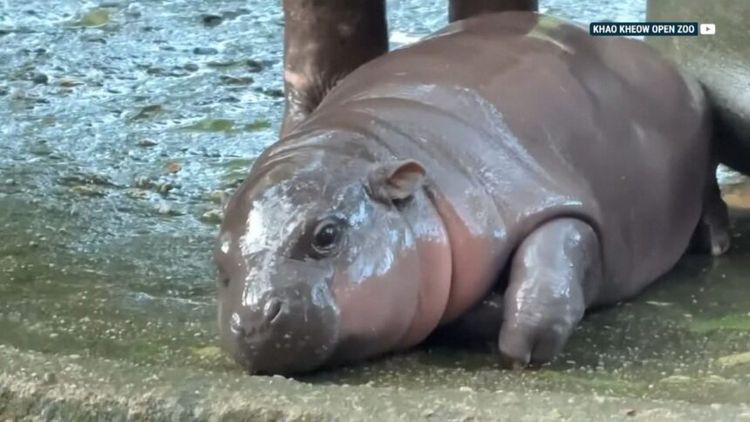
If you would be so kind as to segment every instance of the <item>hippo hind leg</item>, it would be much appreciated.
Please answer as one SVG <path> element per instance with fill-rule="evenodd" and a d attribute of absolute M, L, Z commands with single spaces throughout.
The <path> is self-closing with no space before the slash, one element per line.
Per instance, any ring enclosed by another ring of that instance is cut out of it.
<path fill-rule="evenodd" d="M 508 285 L 504 297 L 503 321 L 498 340 L 499 351 L 505 366 L 516 368 L 531 364 L 541 364 L 551 361 L 561 350 L 596 294 L 602 275 L 600 245 L 597 235 L 592 228 L 581 220 L 573 218 L 559 218 L 543 224 L 528 236 L 520 245 L 512 260 Z"/>
<path fill-rule="evenodd" d="M 458 20 L 470 18 L 481 14 L 498 12 L 516 10 L 537 11 L 538 7 L 538 0 L 450 0 L 449 7 L 449 21 L 453 22 Z"/>
<path fill-rule="evenodd" d="M 731 241 L 730 236 L 728 209 L 721 196 L 721 193 L 715 175 L 715 167 L 712 167 L 713 171 L 710 174 L 703 199 L 703 208 L 701 216 L 690 243 L 690 250 L 694 252 L 707 253 L 713 256 L 718 256 L 724 253 L 729 249 Z"/>

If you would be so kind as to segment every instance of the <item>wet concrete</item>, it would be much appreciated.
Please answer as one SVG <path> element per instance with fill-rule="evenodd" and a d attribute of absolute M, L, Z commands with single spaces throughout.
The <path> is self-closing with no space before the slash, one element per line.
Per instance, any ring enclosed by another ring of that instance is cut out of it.
<path fill-rule="evenodd" d="M 185 368 L 143 368 L 121 361 L 40 355 L 36 353 L 24 353 L 0 345 L 0 415 L 12 418 L 34 415 L 43 420 L 170 420 L 274 421 L 353 420 L 388 421 L 392 420 L 463 421 L 498 420 L 521 421 L 598 420 L 630 420 L 656 421 L 679 420 L 747 420 L 750 416 L 747 408 L 729 404 L 700 405 L 659 400 L 611 397 L 597 394 L 580 395 L 559 391 L 537 391 L 530 395 L 509 390 L 481 391 L 468 384 L 458 388 L 435 384 L 429 388 L 328 385 L 313 385 L 276 377 L 251 377 Z"/>
<path fill-rule="evenodd" d="M 750 417 L 750 265 L 750 182 L 725 174 L 725 197 L 735 205 L 736 245 L 726 258 L 686 257 L 672 274 L 636 301 L 590 315 L 555 364 L 534 372 L 503 372 L 486 348 L 455 350 L 436 345 L 407 354 L 293 380 L 245 376 L 216 351 L 214 287 L 210 253 L 222 202 L 243 177 L 255 156 L 275 138 L 281 114 L 281 12 L 277 5 L 261 0 L 102 2 L 0 0 L 0 284 L 0 416 L 73 420 L 92 419 L 301 419 L 433 419 L 437 420 L 638 418 L 656 420 Z M 394 47 L 426 34 L 444 23 L 445 7 L 416 0 L 390 1 Z M 581 20 L 644 20 L 643 2 L 541 2 L 543 10 Z"/>

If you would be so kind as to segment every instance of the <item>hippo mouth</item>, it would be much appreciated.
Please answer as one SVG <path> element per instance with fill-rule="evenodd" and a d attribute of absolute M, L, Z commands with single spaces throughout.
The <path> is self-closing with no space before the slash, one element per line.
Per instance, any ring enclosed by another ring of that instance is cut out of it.
<path fill-rule="evenodd" d="M 294 306 L 271 307 L 272 311 L 269 316 L 254 324 L 242 324 L 232 321 L 224 325 L 221 334 L 221 343 L 223 348 L 234 361 L 250 374 L 279 374 L 286 375 L 312 371 L 326 365 L 330 360 L 336 349 L 339 339 L 337 310 L 331 307 L 312 307 L 306 306 L 296 310 Z M 234 319 L 237 313 L 233 313 L 230 319 Z"/>
<path fill-rule="evenodd" d="M 249 375 L 271 375 L 275 374 L 286 375 L 296 374 L 313 371 L 330 364 L 335 350 L 335 339 L 331 340 L 332 345 L 324 344 L 317 345 L 307 344 L 294 344 L 294 342 L 277 342 L 268 337 L 264 343 L 258 344 L 248 342 L 238 346 L 232 355 L 234 361 L 244 369 Z M 293 339 L 295 335 L 289 335 Z"/>

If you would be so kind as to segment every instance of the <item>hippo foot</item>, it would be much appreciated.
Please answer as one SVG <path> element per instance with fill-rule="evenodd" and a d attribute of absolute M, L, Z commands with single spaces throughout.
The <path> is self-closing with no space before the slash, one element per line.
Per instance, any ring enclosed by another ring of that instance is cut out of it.
<path fill-rule="evenodd" d="M 500 332 L 498 344 L 503 364 L 507 367 L 518 368 L 533 364 L 542 364 L 551 361 L 562 348 L 582 317 L 601 277 L 600 247 L 598 239 L 593 229 L 581 220 L 570 218 L 560 218 L 544 224 L 529 235 L 521 244 L 512 261 L 509 282 L 505 295 L 502 326 Z"/>
<path fill-rule="evenodd" d="M 728 210 L 727 206 L 721 197 L 720 190 L 715 179 L 710 182 L 710 184 L 705 195 L 702 214 L 691 240 L 690 247 L 691 251 L 709 254 L 713 256 L 718 256 L 724 254 L 730 247 L 731 241 Z"/>

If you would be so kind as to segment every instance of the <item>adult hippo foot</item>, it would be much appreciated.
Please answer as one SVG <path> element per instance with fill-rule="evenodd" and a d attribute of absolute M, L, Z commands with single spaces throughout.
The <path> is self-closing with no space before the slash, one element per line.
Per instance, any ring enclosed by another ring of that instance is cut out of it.
<path fill-rule="evenodd" d="M 729 227 L 729 218 L 727 206 L 721 197 L 720 189 L 715 178 L 713 176 L 707 186 L 704 196 L 704 201 L 702 214 L 691 240 L 690 249 L 695 252 L 705 253 L 715 256 L 723 255 L 729 248 L 731 243 L 731 239 Z"/>
<path fill-rule="evenodd" d="M 559 218 L 543 224 L 522 242 L 512 261 L 509 283 L 505 293 L 503 322 L 500 332 L 498 345 L 503 364 L 508 367 L 521 368 L 531 364 L 541 364 L 549 362 L 562 348 L 584 314 L 588 300 L 597 290 L 597 285 L 601 279 L 601 258 L 599 241 L 595 232 L 589 225 L 580 220 L 572 218 Z"/>

